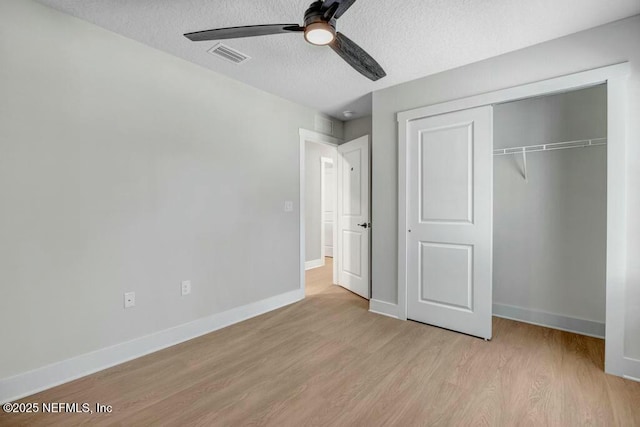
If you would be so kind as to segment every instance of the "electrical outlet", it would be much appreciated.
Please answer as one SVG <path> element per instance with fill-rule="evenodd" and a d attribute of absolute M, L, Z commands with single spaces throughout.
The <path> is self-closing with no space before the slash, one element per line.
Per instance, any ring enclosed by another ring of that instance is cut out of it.
<path fill-rule="evenodd" d="M 187 295 L 191 293 L 191 281 L 187 280 L 181 282 L 181 295 L 183 296 Z"/>
<path fill-rule="evenodd" d="M 135 306 L 135 292 L 128 292 L 124 294 L 124 308 L 129 308 Z"/>

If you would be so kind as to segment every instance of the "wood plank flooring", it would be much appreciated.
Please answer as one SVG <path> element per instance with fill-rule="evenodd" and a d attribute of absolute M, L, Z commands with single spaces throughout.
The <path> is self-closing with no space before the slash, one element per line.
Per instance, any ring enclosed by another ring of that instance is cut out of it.
<path fill-rule="evenodd" d="M 301 302 L 190 341 L 26 398 L 22 402 L 98 402 L 114 406 L 111 414 L 48 414 L 0 415 L 0 425 L 198 425 L 243 426 L 250 425 L 289 426 L 318 425 L 327 426 L 514 425 L 551 426 L 607 425 L 640 426 L 640 384 L 603 373 L 604 344 L 601 340 L 501 319 L 494 318 L 494 339 L 490 342 L 413 322 L 404 322 L 367 312 L 368 302 L 331 283 L 331 262 L 326 267 L 308 271 L 307 298 Z"/>
<path fill-rule="evenodd" d="M 325 264 L 323 267 L 307 270 L 305 276 L 305 293 L 307 297 L 329 290 L 332 286 L 333 257 L 325 257 Z"/>

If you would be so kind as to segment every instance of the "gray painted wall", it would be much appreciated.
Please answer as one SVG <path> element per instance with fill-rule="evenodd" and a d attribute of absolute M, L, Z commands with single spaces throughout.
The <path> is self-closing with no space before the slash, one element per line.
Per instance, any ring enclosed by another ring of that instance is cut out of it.
<path fill-rule="evenodd" d="M 306 142 L 305 147 L 305 212 L 305 261 L 311 261 L 321 259 L 321 225 L 322 221 L 321 208 L 321 157 L 328 157 L 334 159 L 334 164 L 337 164 L 337 151 L 335 148 L 322 144 L 311 142 Z"/>
<path fill-rule="evenodd" d="M 607 92 L 606 85 L 600 85 L 593 87 L 556 95 L 546 96 L 502 104 L 494 105 L 494 148 L 502 148 L 603 137 L 607 137 Z"/>
<path fill-rule="evenodd" d="M 344 141 L 347 142 L 351 141 L 365 135 L 372 135 L 372 116 L 366 116 L 360 118 L 344 122 Z"/>
<path fill-rule="evenodd" d="M 373 131 L 372 154 L 373 158 L 372 209 L 374 227 L 372 231 L 372 264 L 373 298 L 392 303 L 397 303 L 397 260 L 398 162 L 396 113 L 415 108 L 511 87 L 626 61 L 630 62 L 632 70 L 629 82 L 627 129 L 630 143 L 627 148 L 627 254 L 625 346 L 625 356 L 640 358 L 640 263 L 636 261 L 640 256 L 640 158 L 640 86 L 640 16 L 631 18 L 520 50 L 466 66 L 375 92 L 373 96 Z"/>
<path fill-rule="evenodd" d="M 493 302 L 605 323 L 606 210 L 606 146 L 532 153 L 527 155 L 528 183 L 522 176 L 522 155 L 494 156 L 494 249 Z M 494 148 L 501 148 L 602 137 L 606 137 L 607 98 L 606 85 L 588 89 L 494 106 Z"/>
<path fill-rule="evenodd" d="M 23 0 L 0 1 L 0 281 L 3 290 L 0 298 L 1 350 L 0 379 L 299 288 L 299 128 L 313 129 L 317 112 L 258 90 L 32 2 Z M 123 310 L 123 292 L 136 291 L 137 307 Z M 180 298 L 179 287 L 182 279 L 192 280 L 192 295 Z M 294 200 L 295 212 L 284 213 L 284 200 Z"/>

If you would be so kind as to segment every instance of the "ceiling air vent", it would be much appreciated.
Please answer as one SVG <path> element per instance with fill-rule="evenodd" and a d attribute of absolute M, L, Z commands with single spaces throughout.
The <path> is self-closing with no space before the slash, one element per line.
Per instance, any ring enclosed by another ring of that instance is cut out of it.
<path fill-rule="evenodd" d="M 249 56 L 242 53 L 226 45 L 219 43 L 208 50 L 208 53 L 230 62 L 237 64 L 243 63 L 251 59 Z"/>
<path fill-rule="evenodd" d="M 315 130 L 322 133 L 329 135 L 333 135 L 333 121 L 324 117 L 316 115 L 315 118 Z"/>

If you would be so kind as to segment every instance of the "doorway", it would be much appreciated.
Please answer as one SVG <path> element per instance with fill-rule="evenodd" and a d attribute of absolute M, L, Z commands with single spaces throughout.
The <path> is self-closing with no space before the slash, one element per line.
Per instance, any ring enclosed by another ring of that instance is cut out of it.
<path fill-rule="evenodd" d="M 365 136 L 345 143 L 331 137 L 307 130 L 300 129 L 300 220 L 301 288 L 305 290 L 307 273 L 326 276 L 327 266 L 332 269 L 332 277 L 331 284 L 336 284 L 366 299 L 370 299 L 370 176 L 369 137 Z M 324 270 L 323 275 L 313 270 Z"/>
<path fill-rule="evenodd" d="M 335 169 L 335 158 L 321 157 L 321 187 L 320 191 L 321 195 L 321 245 L 322 251 L 321 255 L 326 264 L 327 258 L 332 260 L 336 243 L 336 230 L 335 226 L 337 213 L 336 211 L 337 197 L 337 183 Z"/>
<path fill-rule="evenodd" d="M 334 240 L 334 229 L 333 225 L 336 221 L 336 212 L 333 207 L 337 205 L 337 183 L 333 176 L 333 165 L 337 163 L 337 146 L 306 140 L 305 145 L 305 196 L 303 201 L 305 206 L 305 270 L 323 267 L 326 263 L 326 252 L 330 251 L 333 258 Z"/>
<path fill-rule="evenodd" d="M 588 88 L 494 105 L 493 171 L 493 315 L 509 319 L 600 338 L 605 334 L 607 166 L 607 85 L 598 85 Z"/>

